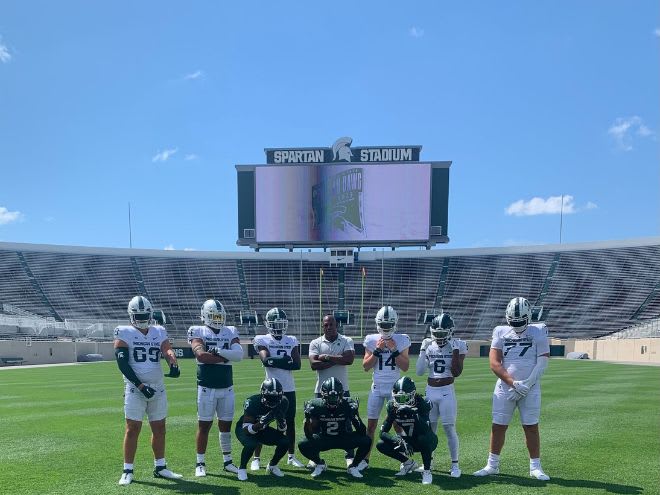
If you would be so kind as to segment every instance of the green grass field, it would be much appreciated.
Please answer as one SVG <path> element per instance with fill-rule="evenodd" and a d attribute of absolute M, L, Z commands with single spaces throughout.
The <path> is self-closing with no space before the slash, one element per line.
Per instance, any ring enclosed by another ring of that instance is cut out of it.
<path fill-rule="evenodd" d="M 135 465 L 135 482 L 129 487 L 116 486 L 122 467 L 123 406 L 121 377 L 115 363 L 95 363 L 70 366 L 0 370 L 0 494 L 58 494 L 99 493 L 252 494 L 264 490 L 292 495 L 320 492 L 388 493 L 418 490 L 422 493 L 435 493 L 440 490 L 473 494 L 514 493 L 555 494 L 656 494 L 660 493 L 660 367 L 633 366 L 593 362 L 552 360 L 543 381 L 543 403 L 541 425 L 543 466 L 552 479 L 544 483 L 529 478 L 527 453 L 518 419 L 514 418 L 501 458 L 501 475 L 484 479 L 469 474 L 483 466 L 487 457 L 490 422 L 490 398 L 495 380 L 485 359 L 469 359 L 456 385 L 459 407 L 457 426 L 461 443 L 461 467 L 465 475 L 456 480 L 446 476 L 449 463 L 445 439 L 442 431 L 434 465 L 434 484 L 423 487 L 418 472 L 400 480 L 393 477 L 399 463 L 374 452 L 364 480 L 349 479 L 341 453 L 334 451 L 324 456 L 331 467 L 319 480 L 312 480 L 307 471 L 284 466 L 286 477 L 279 480 L 260 471 L 241 483 L 232 475 L 220 471 L 217 434 L 212 435 L 207 454 L 207 478 L 194 478 L 196 416 L 194 363 L 189 360 L 181 361 L 182 375 L 179 380 L 167 380 L 170 411 L 168 422 L 167 460 L 170 468 L 185 475 L 181 482 L 153 479 L 148 427 L 143 429 Z M 236 419 L 245 397 L 256 392 L 264 374 L 258 360 L 246 360 L 235 366 Z M 316 375 L 304 364 L 304 369 L 296 373 L 298 396 L 297 435 L 301 436 L 302 403 L 311 393 Z M 360 408 L 365 415 L 370 376 L 356 363 L 351 369 L 351 393 L 362 398 Z M 241 445 L 233 438 L 233 456 L 237 461 Z M 418 389 L 423 390 L 424 380 L 415 376 Z M 262 456 L 267 460 L 272 451 L 267 446 Z"/>

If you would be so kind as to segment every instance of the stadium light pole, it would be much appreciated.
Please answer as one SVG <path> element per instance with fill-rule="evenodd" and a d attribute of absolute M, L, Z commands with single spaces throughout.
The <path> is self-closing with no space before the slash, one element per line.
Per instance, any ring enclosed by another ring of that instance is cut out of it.
<path fill-rule="evenodd" d="M 320 335 L 324 334 L 323 333 L 323 329 L 322 302 L 322 279 L 324 272 L 323 273 L 323 268 L 320 268 L 319 277 L 319 321 Z"/>
<path fill-rule="evenodd" d="M 128 205 L 128 216 L 129 236 L 129 248 L 132 248 L 132 235 L 131 216 L 131 205 L 129 200 Z"/>
<path fill-rule="evenodd" d="M 563 219 L 563 208 L 564 200 L 564 196 L 562 193 L 561 197 L 561 201 L 560 218 L 559 238 L 559 244 L 563 243 L 562 242 Z"/>

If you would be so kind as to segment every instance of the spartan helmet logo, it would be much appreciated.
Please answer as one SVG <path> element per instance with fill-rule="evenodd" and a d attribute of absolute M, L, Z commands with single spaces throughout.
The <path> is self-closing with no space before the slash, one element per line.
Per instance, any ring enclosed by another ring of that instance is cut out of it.
<path fill-rule="evenodd" d="M 350 147 L 352 143 L 352 138 L 348 137 L 341 137 L 332 145 L 333 157 L 333 161 L 344 161 L 351 162 L 353 155 Z"/>

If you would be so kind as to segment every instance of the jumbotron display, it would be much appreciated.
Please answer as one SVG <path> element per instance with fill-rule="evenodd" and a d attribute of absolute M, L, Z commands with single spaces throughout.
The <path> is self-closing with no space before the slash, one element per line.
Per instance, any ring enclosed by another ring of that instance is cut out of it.
<path fill-rule="evenodd" d="M 450 162 L 429 162 L 411 161 L 410 157 L 418 158 L 419 151 L 406 153 L 405 148 L 388 148 L 388 157 L 404 157 L 398 162 L 369 162 L 371 156 L 383 156 L 384 152 L 376 153 L 380 149 L 350 148 L 343 137 L 331 148 L 290 150 L 267 150 L 268 165 L 237 165 L 238 179 L 238 244 L 254 247 L 286 247 L 423 245 L 428 247 L 439 242 L 447 242 L 448 177 Z M 319 163 L 308 163 L 316 158 Z M 343 148 L 336 145 L 343 142 Z"/>

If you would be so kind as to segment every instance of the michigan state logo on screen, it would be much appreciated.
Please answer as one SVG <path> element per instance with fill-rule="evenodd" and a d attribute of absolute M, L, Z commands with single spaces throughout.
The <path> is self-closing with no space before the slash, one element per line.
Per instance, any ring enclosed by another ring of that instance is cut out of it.
<path fill-rule="evenodd" d="M 337 230 L 345 232 L 350 229 L 364 234 L 364 227 L 362 203 L 363 187 L 363 168 L 353 168 L 327 177 L 323 177 L 321 181 L 312 187 L 312 204 L 314 228 L 322 230 L 327 233 Z"/>

